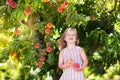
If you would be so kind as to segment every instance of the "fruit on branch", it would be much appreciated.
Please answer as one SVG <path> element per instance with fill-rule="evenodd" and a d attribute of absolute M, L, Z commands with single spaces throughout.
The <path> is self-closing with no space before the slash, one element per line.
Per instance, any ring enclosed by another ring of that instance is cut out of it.
<path fill-rule="evenodd" d="M 31 11 L 30 9 L 30 5 L 28 5 L 25 10 L 25 12 L 24 10 L 25 15 L 30 15 Z"/>
<path fill-rule="evenodd" d="M 64 9 L 65 8 L 65 4 L 64 3 L 59 6 Z"/>
<path fill-rule="evenodd" d="M 43 64 L 40 60 L 37 64 L 38 67 L 42 67 L 43 65 Z"/>
<path fill-rule="evenodd" d="M 51 30 L 48 28 L 46 28 L 45 31 L 46 34 L 50 34 Z"/>
<path fill-rule="evenodd" d="M 12 1 L 10 4 L 11 9 L 12 8 L 16 8 L 17 4 L 16 6 L 16 2 Z"/>
<path fill-rule="evenodd" d="M 52 47 L 47 47 L 47 52 L 50 52 L 48 53 L 52 52 Z"/>
<path fill-rule="evenodd" d="M 66 8 L 68 5 L 68 1 L 65 1 L 64 4 Z"/>
<path fill-rule="evenodd" d="M 35 47 L 37 50 L 40 46 L 40 43 L 36 42 L 38 43 L 35 43 Z"/>
<path fill-rule="evenodd" d="M 63 11 L 63 8 L 62 7 L 58 7 L 57 11 L 60 13 L 64 12 Z"/>
<path fill-rule="evenodd" d="M 48 23 L 47 24 L 47 28 L 52 28 L 53 24 L 50 22 Z"/>
<path fill-rule="evenodd" d="M 44 0 L 42 1 L 46 3 L 50 1 L 51 0 Z"/>
<path fill-rule="evenodd" d="M 16 35 L 20 35 L 22 32 L 22 31 L 18 29 L 14 31 L 15 36 Z"/>
<path fill-rule="evenodd" d="M 44 61 L 45 60 L 45 56 L 41 56 L 40 59 L 40 61 Z"/>
<path fill-rule="evenodd" d="M 14 0 L 6 0 L 6 2 L 10 3 Z"/>
<path fill-rule="evenodd" d="M 47 47 L 50 47 L 51 45 L 50 41 L 49 43 L 48 41 L 46 44 Z"/>

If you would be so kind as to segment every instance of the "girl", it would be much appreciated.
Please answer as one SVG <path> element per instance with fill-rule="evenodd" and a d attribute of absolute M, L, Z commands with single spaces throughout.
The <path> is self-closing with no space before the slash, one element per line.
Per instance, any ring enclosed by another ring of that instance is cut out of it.
<path fill-rule="evenodd" d="M 67 28 L 66 30 L 61 37 L 59 41 L 60 52 L 59 57 L 59 61 L 58 65 L 60 69 L 63 69 L 63 71 L 62 75 L 59 80 L 85 80 L 83 73 L 84 72 L 82 72 L 87 65 L 88 64 L 88 60 L 84 51 L 81 47 L 77 46 L 79 42 L 78 36 L 77 34 L 77 30 L 74 28 Z"/>

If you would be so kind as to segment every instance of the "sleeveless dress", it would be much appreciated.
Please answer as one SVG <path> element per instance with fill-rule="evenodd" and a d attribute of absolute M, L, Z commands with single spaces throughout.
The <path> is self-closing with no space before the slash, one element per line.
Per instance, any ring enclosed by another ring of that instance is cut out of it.
<path fill-rule="evenodd" d="M 72 49 L 65 48 L 62 50 L 63 60 L 64 58 L 64 63 L 68 63 L 66 62 L 70 59 L 72 59 L 73 63 L 80 63 L 78 64 L 82 65 L 82 61 L 80 55 L 80 51 L 81 47 L 77 46 L 76 46 Z M 85 80 L 84 75 L 82 71 L 75 71 L 73 65 L 72 67 L 64 69 L 62 74 L 59 80 Z"/>

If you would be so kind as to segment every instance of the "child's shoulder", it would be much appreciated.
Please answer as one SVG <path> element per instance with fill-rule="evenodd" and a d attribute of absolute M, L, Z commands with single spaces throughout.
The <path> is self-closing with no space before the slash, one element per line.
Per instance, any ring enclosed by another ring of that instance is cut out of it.
<path fill-rule="evenodd" d="M 75 47 L 78 49 L 82 49 L 82 47 L 78 46 Z"/>
<path fill-rule="evenodd" d="M 62 53 L 64 53 L 66 49 L 67 48 L 63 48 L 63 49 L 59 51 Z"/>
<path fill-rule="evenodd" d="M 67 49 L 65 48 L 60 51 L 63 52 Z"/>

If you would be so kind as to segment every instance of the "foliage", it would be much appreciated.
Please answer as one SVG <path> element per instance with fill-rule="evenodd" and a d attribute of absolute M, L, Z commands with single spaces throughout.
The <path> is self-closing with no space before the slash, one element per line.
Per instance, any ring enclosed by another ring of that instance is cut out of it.
<path fill-rule="evenodd" d="M 1 44 L 3 49 L 0 50 L 0 62 L 6 62 L 9 58 L 16 62 L 21 64 L 19 75 L 18 79 L 22 80 L 26 80 L 37 79 L 43 80 L 44 77 L 41 76 L 46 75 L 47 71 L 48 72 L 52 75 L 53 79 L 56 80 L 60 77 L 62 71 L 58 68 L 58 60 L 59 50 L 57 45 L 57 41 L 63 32 L 67 27 L 75 27 L 78 31 L 79 36 L 80 40 L 80 46 L 84 48 L 88 57 L 89 61 L 89 66 L 88 66 L 94 74 L 105 74 L 106 70 L 110 68 L 113 65 L 120 61 L 120 48 L 120 31 L 119 33 L 120 22 L 119 24 L 120 19 L 119 15 L 120 15 L 120 7 L 119 1 L 115 0 L 67 0 L 69 1 L 61 0 L 8 0 L 1 0 L 0 3 L 0 32 L 1 34 L 5 33 L 10 39 L 8 41 L 7 45 L 2 45 L 6 43 Z M 3 36 L 2 39 L 0 37 L 0 41 L 4 41 L 2 40 L 6 36 Z M 11 1 L 15 3 L 11 5 Z M 33 71 L 33 73 L 30 72 Z"/>

